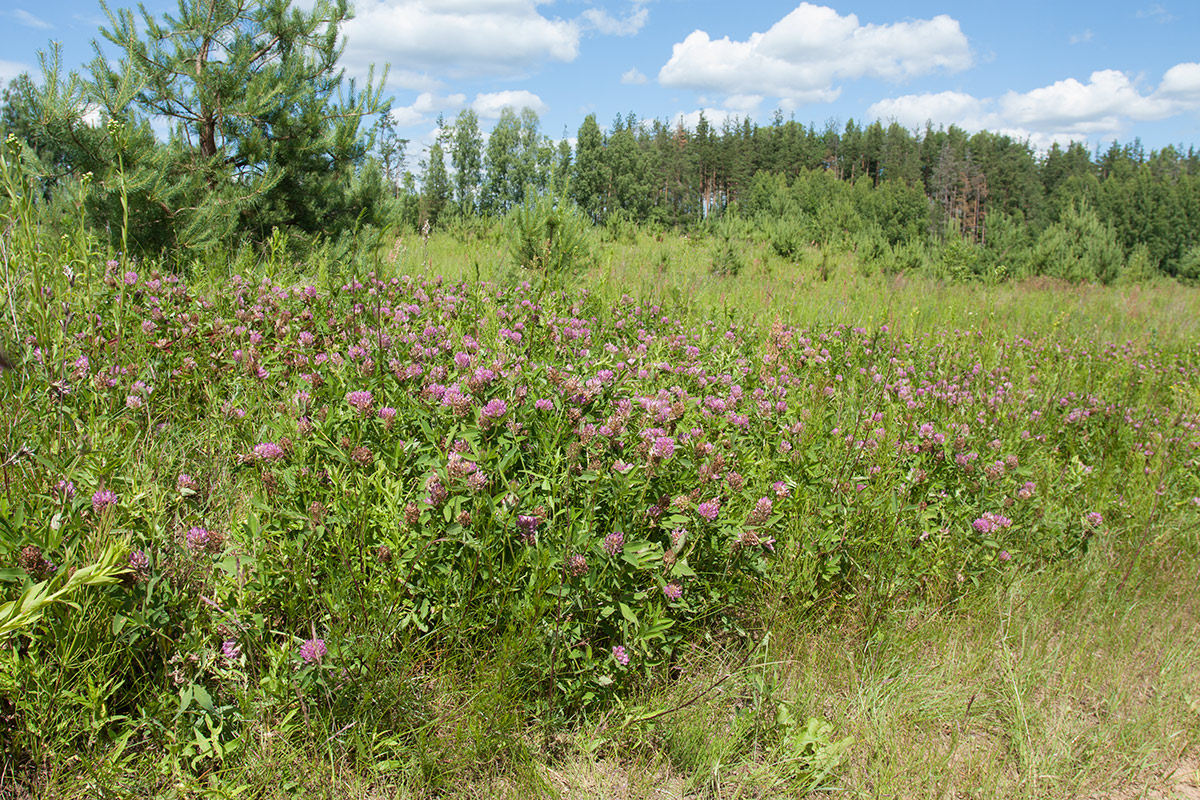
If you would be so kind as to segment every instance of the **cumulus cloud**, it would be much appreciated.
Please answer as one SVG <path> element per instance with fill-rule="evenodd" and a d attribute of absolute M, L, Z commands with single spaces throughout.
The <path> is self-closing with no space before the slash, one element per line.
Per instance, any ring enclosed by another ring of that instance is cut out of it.
<path fill-rule="evenodd" d="M 944 14 L 931 19 L 862 25 L 854 13 L 843 17 L 831 8 L 803 2 L 764 33 L 752 33 L 747 40 L 712 39 L 708 33 L 697 29 L 673 47 L 672 56 L 659 72 L 659 80 L 664 86 L 699 90 L 731 96 L 771 95 L 780 99 L 783 105 L 793 107 L 804 103 L 833 101 L 840 93 L 837 81 L 867 77 L 897 82 L 939 70 L 953 72 L 970 67 L 972 59 L 966 38 L 957 21 Z"/>
<path fill-rule="evenodd" d="M 392 109 L 391 116 L 398 127 L 409 127 L 427 121 L 430 115 L 436 112 L 456 111 L 465 105 L 466 98 L 464 94 L 458 93 L 442 96 L 432 92 L 421 92 L 412 104 Z"/>
<path fill-rule="evenodd" d="M 988 129 L 1030 139 L 1040 147 L 1054 141 L 1102 138 L 1120 133 L 1129 122 L 1157 120 L 1188 111 L 1200 110 L 1200 63 L 1181 63 L 1168 70 L 1157 88 L 1144 92 L 1125 74 L 1116 70 L 1093 71 L 1086 83 L 1070 78 L 1022 93 L 1012 90 L 997 98 L 979 98 L 960 92 L 923 93 L 882 100 L 869 107 L 867 114 L 873 118 L 896 121 L 910 127 L 919 127 L 927 121 L 957 125 L 968 130 Z"/>
<path fill-rule="evenodd" d="M 635 85 L 645 84 L 647 80 L 646 76 L 641 71 L 634 67 L 623 73 L 622 73 L 620 81 L 622 84 Z"/>
<path fill-rule="evenodd" d="M 470 105 L 481 119 L 498 119 L 505 107 L 511 107 L 517 110 L 527 107 L 539 115 L 544 113 L 548 108 L 538 95 L 526 90 L 507 90 L 495 92 L 478 94 Z"/>
<path fill-rule="evenodd" d="M 356 16 L 342 28 L 346 38 L 345 62 L 352 74 L 365 74 L 369 64 L 392 64 L 389 86 L 430 90 L 440 84 L 436 76 L 455 78 L 519 75 L 548 61 L 570 62 L 578 56 L 581 31 L 578 21 L 550 18 L 539 13 L 537 0 L 367 0 L 356 5 Z"/>

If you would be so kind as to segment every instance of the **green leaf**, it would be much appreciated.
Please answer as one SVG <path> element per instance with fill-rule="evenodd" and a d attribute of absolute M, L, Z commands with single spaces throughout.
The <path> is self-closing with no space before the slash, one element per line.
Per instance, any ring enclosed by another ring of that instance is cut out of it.
<path fill-rule="evenodd" d="M 621 614 L 624 618 L 627 621 L 633 625 L 637 626 L 639 622 L 637 617 L 631 608 L 623 602 L 618 603 Z"/>

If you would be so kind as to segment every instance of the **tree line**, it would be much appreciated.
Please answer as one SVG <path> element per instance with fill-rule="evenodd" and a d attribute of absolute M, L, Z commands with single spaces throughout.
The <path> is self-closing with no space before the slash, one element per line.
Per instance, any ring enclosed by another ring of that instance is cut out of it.
<path fill-rule="evenodd" d="M 110 11 L 101 37 L 122 55 L 115 63 L 98 51 L 82 74 L 63 74 L 56 48 L 43 57 L 41 81 L 20 75 L 3 93 L 0 128 L 37 179 L 48 211 L 79 198 L 91 225 L 144 252 L 195 252 L 265 241 L 280 230 L 316 241 L 366 229 L 443 227 L 455 221 L 504 217 L 534 193 L 572 202 L 593 225 L 685 228 L 731 218 L 754 220 L 782 254 L 806 242 L 876 251 L 899 267 L 936 245 L 954 274 L 999 270 L 1108 281 L 1127 269 L 1200 281 L 1200 151 L 1173 145 L 1147 152 L 1138 140 L 1094 150 L 1077 141 L 1040 152 L 1029 142 L 1000 133 L 927 125 L 915 131 L 894 123 L 804 125 L 777 112 L 767 124 L 728 118 L 716 126 L 701 113 L 694 124 L 620 114 L 604 129 L 593 114 L 556 140 L 542 132 L 534 110 L 506 108 L 486 136 L 476 112 L 463 109 L 452 122 L 439 117 L 434 141 L 410 159 L 389 111 L 381 77 L 360 88 L 342 78 L 340 25 L 352 14 L 345 0 L 319 0 L 305 11 L 284 0 L 180 0 L 178 12 L 159 20 L 146 12 Z"/>

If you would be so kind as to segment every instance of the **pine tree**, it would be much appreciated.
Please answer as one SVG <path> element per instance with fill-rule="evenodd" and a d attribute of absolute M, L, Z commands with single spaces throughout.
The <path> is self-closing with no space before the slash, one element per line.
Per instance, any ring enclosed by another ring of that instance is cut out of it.
<path fill-rule="evenodd" d="M 115 65 L 98 49 L 86 78 L 61 78 L 56 57 L 44 60 L 45 81 L 40 104 L 49 135 L 71 151 L 70 164 L 77 171 L 96 171 L 110 196 L 119 189 L 135 195 L 134 206 L 168 224 L 179 245 L 195 248 L 218 237 L 249 233 L 264 237 L 276 226 L 290 226 L 314 233 L 336 233 L 372 216 L 381 198 L 362 197 L 355 179 L 370 149 L 370 130 L 362 127 L 365 118 L 382 110 L 381 83 L 359 92 L 352 81 L 346 86 L 337 63 L 343 48 L 338 27 L 352 16 L 346 0 L 317 0 L 310 10 L 293 7 L 290 0 L 178 0 L 178 11 L 159 20 L 142 7 L 137 21 L 132 11 L 104 8 L 109 21 L 100 34 L 123 52 Z M 110 121 L 104 138 L 84 131 L 83 108 L 95 108 Z M 148 130 L 151 117 L 169 126 L 168 142 L 158 144 Z M 116 163 L 120 176 L 107 165 Z"/>

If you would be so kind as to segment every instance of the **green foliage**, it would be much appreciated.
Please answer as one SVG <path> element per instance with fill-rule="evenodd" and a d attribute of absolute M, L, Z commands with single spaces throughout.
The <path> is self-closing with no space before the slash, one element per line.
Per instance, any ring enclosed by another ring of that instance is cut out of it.
<path fill-rule="evenodd" d="M 1085 203 L 1079 206 L 1070 205 L 1059 221 L 1045 230 L 1039 238 L 1032 252 L 1028 268 L 1032 274 L 1046 275 L 1072 281 L 1096 281 L 1107 284 L 1116 280 L 1124 267 L 1124 254 L 1112 228 L 1101 222 L 1089 205 Z"/>
<path fill-rule="evenodd" d="M 98 178 L 92 208 L 96 222 L 119 231 L 128 215 L 130 242 L 151 253 L 168 246 L 197 250 L 244 235 L 264 239 L 274 227 L 288 226 L 312 233 L 334 234 L 363 221 L 376 222 L 384 194 L 378 181 L 356 182 L 370 145 L 369 134 L 359 130 L 363 118 L 380 110 L 380 86 L 369 86 L 364 93 L 342 84 L 338 27 L 351 14 L 346 2 L 320 2 L 309 11 L 290 7 L 289 0 L 258 0 L 251 2 L 180 0 L 177 12 L 158 19 L 143 9 L 139 20 L 128 10 L 108 11 L 108 24 L 100 32 L 123 56 L 115 65 L 100 54 L 90 63 L 88 77 L 62 76 L 57 48 L 43 62 L 43 88 L 28 100 L 42 125 L 33 143 L 37 149 L 56 153 L 74 175 L 92 171 Z M 148 124 L 153 116 L 170 125 L 169 140 L 158 143 Z M 107 125 L 96 128 L 84 121 L 84 109 L 97 109 Z M 121 196 L 122 213 L 116 213 L 117 195 Z"/>
<path fill-rule="evenodd" d="M 593 263 L 594 257 L 589 224 L 575 206 L 551 195 L 528 192 L 523 204 L 510 211 L 504 222 L 510 257 L 516 266 L 534 272 L 543 278 L 558 282 Z"/>

